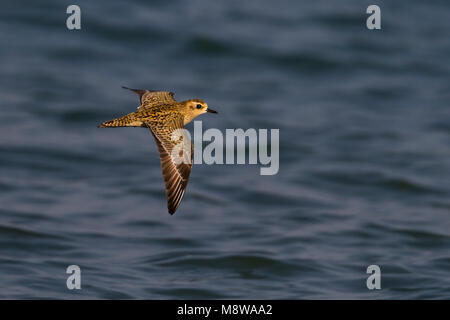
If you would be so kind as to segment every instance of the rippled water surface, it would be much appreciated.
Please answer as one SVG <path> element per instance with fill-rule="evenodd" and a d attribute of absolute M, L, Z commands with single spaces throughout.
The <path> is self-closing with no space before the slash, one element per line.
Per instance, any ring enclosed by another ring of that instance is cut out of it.
<path fill-rule="evenodd" d="M 450 299 L 450 25 L 448 1 L 378 1 L 382 11 L 382 31 L 368 31 L 365 23 L 368 1 L 152 1 L 75 1 L 82 9 L 82 30 L 69 32 L 65 25 L 67 3 L 47 0 L 2 3 L 0 17 L 0 298 L 125 298 L 176 299 L 180 298 L 371 299 Z M 136 96 L 119 86 L 173 90 L 179 100 L 201 97 L 221 114 L 202 116 L 203 128 L 280 128 L 280 170 L 276 176 L 261 176 L 257 165 L 195 165 L 185 197 L 175 216 L 168 215 L 156 146 L 148 130 L 139 128 L 97 129 L 96 124 L 135 110 L 138 102 Z M 369 291 L 366 286 L 366 267 L 374 263 L 382 267 L 382 290 Z M 69 291 L 66 287 L 66 268 L 73 263 L 82 269 L 82 290 Z"/>

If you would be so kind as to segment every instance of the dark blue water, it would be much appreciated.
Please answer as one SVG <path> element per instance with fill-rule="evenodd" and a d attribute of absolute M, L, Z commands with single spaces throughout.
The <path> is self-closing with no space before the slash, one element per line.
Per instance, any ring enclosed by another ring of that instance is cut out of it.
<path fill-rule="evenodd" d="M 368 1 L 143 1 L 76 1 L 82 12 L 81 31 L 68 31 L 65 25 L 67 2 L 49 1 L 8 1 L 0 6 L 0 298 L 160 298 L 177 298 L 402 299 L 450 299 L 450 4 L 446 1 L 376 1 L 381 8 L 382 30 L 370 32 L 366 27 Z M 185 198 L 174 217 L 168 214 L 156 147 L 148 130 L 138 128 L 98 129 L 96 124 L 136 110 L 137 97 L 119 86 L 176 91 L 176 99 L 202 98 L 221 114 L 201 116 L 204 128 L 280 128 L 280 170 L 276 176 L 260 176 L 258 165 L 194 165 Z M 66 286 L 66 268 L 73 263 L 82 269 L 82 289 L 70 291 Z M 381 290 L 368 291 L 366 268 L 373 263 L 382 267 Z"/>

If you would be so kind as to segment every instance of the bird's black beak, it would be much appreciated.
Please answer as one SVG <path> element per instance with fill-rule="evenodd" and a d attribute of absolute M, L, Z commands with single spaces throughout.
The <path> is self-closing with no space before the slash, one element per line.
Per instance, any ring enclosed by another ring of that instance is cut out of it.
<path fill-rule="evenodd" d="M 209 108 L 206 110 L 206 111 L 210 113 L 213 113 L 218 114 L 218 112 Z"/>

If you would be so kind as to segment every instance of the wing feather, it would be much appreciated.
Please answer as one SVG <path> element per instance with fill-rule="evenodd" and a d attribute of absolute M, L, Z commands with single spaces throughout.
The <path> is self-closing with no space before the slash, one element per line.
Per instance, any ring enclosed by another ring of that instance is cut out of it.
<path fill-rule="evenodd" d="M 155 139 L 160 156 L 162 174 L 164 179 L 169 213 L 174 214 L 181 202 L 188 182 L 192 166 L 193 152 L 193 148 L 192 143 L 188 140 L 187 136 L 182 136 L 186 141 L 181 142 L 172 140 L 172 133 L 177 129 L 184 129 L 184 124 L 183 117 L 180 113 L 180 115 L 171 120 L 167 121 L 163 123 L 159 122 L 148 122 L 146 123 Z M 185 157 L 190 155 L 190 163 L 187 161 L 175 162 L 172 155 L 174 148 L 181 143 L 182 143 L 183 156 Z"/>
<path fill-rule="evenodd" d="M 140 105 L 137 110 L 141 110 L 160 105 L 165 104 L 171 104 L 176 103 L 173 92 L 165 91 L 149 90 L 137 89 L 133 89 L 123 86 L 123 88 L 134 92 L 138 94 L 140 99 Z"/>

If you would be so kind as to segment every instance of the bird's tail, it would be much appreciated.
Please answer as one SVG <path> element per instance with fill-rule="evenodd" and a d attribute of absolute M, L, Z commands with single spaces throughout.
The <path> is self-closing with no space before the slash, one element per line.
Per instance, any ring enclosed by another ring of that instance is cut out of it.
<path fill-rule="evenodd" d="M 125 115 L 125 116 L 108 121 L 104 122 L 97 126 L 100 128 L 111 127 L 137 127 L 142 126 L 142 122 L 136 119 L 130 115 Z"/>

